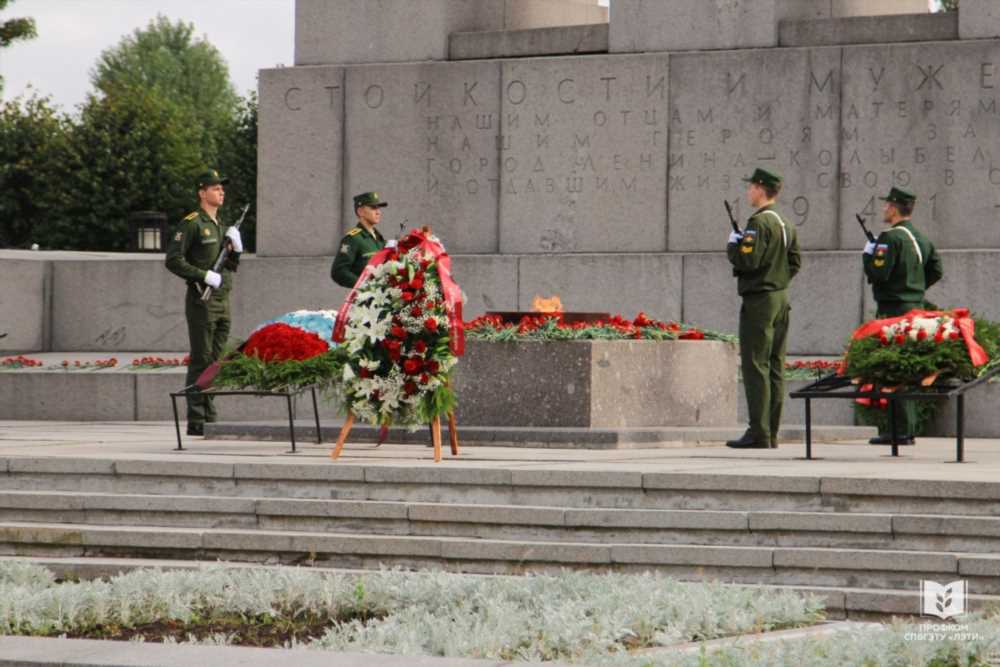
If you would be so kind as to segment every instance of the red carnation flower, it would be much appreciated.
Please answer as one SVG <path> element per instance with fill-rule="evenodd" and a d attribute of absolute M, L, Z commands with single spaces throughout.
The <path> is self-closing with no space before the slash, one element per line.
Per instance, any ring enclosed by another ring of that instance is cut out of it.
<path fill-rule="evenodd" d="M 414 318 L 419 318 L 423 316 L 423 310 L 418 306 L 413 306 L 410 311 L 410 315 Z"/>
<path fill-rule="evenodd" d="M 424 284 L 424 280 L 422 275 L 418 275 L 411 280 L 409 284 L 411 289 L 416 290 L 420 290 Z"/>
<path fill-rule="evenodd" d="M 403 301 L 408 303 L 414 300 L 415 296 L 414 292 L 408 291 L 403 291 L 401 297 Z"/>
<path fill-rule="evenodd" d="M 903 334 L 896 334 L 894 338 L 896 344 L 897 344 L 901 345 L 905 343 L 905 335 Z"/>
<path fill-rule="evenodd" d="M 395 325 L 390 328 L 390 336 L 401 339 L 406 339 L 407 333 L 403 327 L 398 325 Z"/>
<path fill-rule="evenodd" d="M 426 362 L 426 367 L 429 373 L 434 374 L 438 373 L 439 369 L 439 363 L 434 360 L 430 360 Z"/>
<path fill-rule="evenodd" d="M 243 353 L 248 356 L 254 356 L 265 361 L 305 360 L 326 352 L 329 348 L 328 344 L 315 333 L 306 331 L 283 323 L 268 324 L 250 336 L 243 348 Z"/>
<path fill-rule="evenodd" d="M 404 393 L 408 396 L 413 395 L 417 393 L 419 389 L 416 383 L 412 381 L 408 381 L 403 385 Z"/>
<path fill-rule="evenodd" d="M 684 340 L 703 340 L 705 337 L 703 332 L 697 329 L 691 329 L 678 336 L 679 339 Z"/>
<path fill-rule="evenodd" d="M 405 373 L 411 375 L 418 374 L 422 368 L 422 364 L 420 360 L 416 358 L 407 358 L 403 364 L 403 368 Z"/>
<path fill-rule="evenodd" d="M 879 335 L 880 344 L 884 346 L 888 346 L 890 343 L 889 339 L 888 339 L 884 333 Z"/>
<path fill-rule="evenodd" d="M 425 353 L 427 349 L 426 343 L 422 340 L 418 340 L 414 345 L 414 351 L 421 355 Z"/>
<path fill-rule="evenodd" d="M 432 333 L 436 333 L 438 330 L 438 324 L 436 320 L 432 318 L 427 318 L 424 322 L 424 326 L 426 330 Z"/>
<path fill-rule="evenodd" d="M 420 377 L 419 383 L 424 385 L 428 384 L 430 381 L 430 377 L 427 373 L 423 373 Z"/>
<path fill-rule="evenodd" d="M 362 379 L 366 379 L 371 377 L 372 376 L 371 372 L 367 368 L 361 367 L 359 371 L 359 375 Z"/>
<path fill-rule="evenodd" d="M 922 341 L 926 339 L 927 338 L 927 334 L 926 330 L 922 329 L 920 329 L 917 333 L 917 340 Z"/>
<path fill-rule="evenodd" d="M 937 343 L 942 343 L 944 340 L 944 336 L 943 331 L 940 329 L 935 333 L 934 340 Z"/>

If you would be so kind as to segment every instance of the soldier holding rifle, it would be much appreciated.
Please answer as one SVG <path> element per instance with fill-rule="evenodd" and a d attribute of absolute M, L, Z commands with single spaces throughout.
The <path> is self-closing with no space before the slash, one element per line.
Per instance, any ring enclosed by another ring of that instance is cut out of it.
<path fill-rule="evenodd" d="M 173 228 L 166 255 L 166 268 L 187 282 L 185 309 L 190 345 L 190 362 L 187 369 L 186 386 L 191 387 L 203 371 L 219 357 L 228 338 L 231 325 L 229 295 L 243 246 L 238 226 L 227 227 L 218 220 L 218 209 L 224 204 L 224 185 L 229 182 L 215 170 L 207 170 L 198 177 L 196 183 L 199 208 L 187 216 Z M 217 421 L 217 414 L 211 397 L 196 394 L 187 396 L 187 435 L 204 436 L 204 423 Z M 220 267 L 214 265 L 222 255 L 224 243 L 229 251 Z"/>
<path fill-rule="evenodd" d="M 923 308 L 925 290 L 940 280 L 943 275 L 941 259 L 930 240 L 912 225 L 910 220 L 917 196 L 901 188 L 892 187 L 884 199 L 883 220 L 890 228 L 874 239 L 864 226 L 862 219 L 857 216 L 869 239 L 863 251 L 863 268 L 868 281 L 872 286 L 874 298 L 877 304 L 876 317 L 880 319 L 904 315 L 911 310 Z M 913 444 L 917 421 L 916 406 L 912 401 L 903 401 L 900 409 L 895 411 L 897 426 L 897 444 Z M 891 436 L 887 427 L 878 436 L 869 440 L 871 444 L 891 444 Z"/>
<path fill-rule="evenodd" d="M 730 448 L 776 448 L 784 395 L 784 369 L 790 310 L 787 289 L 791 280 L 800 269 L 801 260 L 795 227 L 786 223 L 774 206 L 782 184 L 780 176 L 759 167 L 744 181 L 748 183 L 747 199 L 755 211 L 750 217 L 745 229 L 741 231 L 729 212 L 734 229 L 729 238 L 727 254 L 738 282 L 738 292 L 742 299 L 739 321 L 741 366 L 749 413 L 749 427 L 741 438 L 725 443 Z"/>

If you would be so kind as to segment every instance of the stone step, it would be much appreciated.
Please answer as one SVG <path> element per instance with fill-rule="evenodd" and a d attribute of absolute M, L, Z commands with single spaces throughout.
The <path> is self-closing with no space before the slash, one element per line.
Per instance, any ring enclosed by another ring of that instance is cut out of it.
<path fill-rule="evenodd" d="M 452 461 L 449 465 L 329 462 L 324 453 L 322 460 L 302 463 L 233 463 L 216 460 L 132 459 L 53 457 L 0 457 L 0 491 L 37 491 L 199 496 L 238 498 L 290 498 L 559 507 L 574 508 L 681 510 L 748 510 L 904 514 L 977 517 L 1000 516 L 1000 483 L 961 481 L 691 472 L 642 472 L 641 466 L 631 470 L 603 470 L 587 464 L 571 467 L 477 467 L 476 462 Z M 720 467 L 709 457 L 701 468 Z"/>
<path fill-rule="evenodd" d="M 566 567 L 633 572 L 655 570 L 683 579 L 707 579 L 733 583 L 917 590 L 921 580 L 950 581 L 958 578 L 967 579 L 971 590 L 978 594 L 1000 594 L 1000 556 L 985 554 L 844 549 L 721 546 L 493 540 L 434 536 L 398 536 L 280 531 L 154 527 L 116 527 L 75 524 L 0 522 L 0 555 L 37 556 L 128 556 L 275 563 L 315 563 L 328 566 L 368 569 L 384 567 L 429 568 L 484 574 L 514 574 L 532 571 L 555 571 Z"/>
<path fill-rule="evenodd" d="M 208 562 L 195 560 L 151 558 L 75 557 L 62 557 L 0 556 L 0 561 L 30 562 L 48 568 L 60 580 L 108 578 L 139 569 L 155 568 L 162 570 L 195 570 L 220 567 L 229 568 L 276 568 L 285 566 L 229 561 Z M 916 615 L 920 613 L 920 591 L 871 588 L 829 587 L 809 585 L 797 586 L 748 584 L 753 586 L 789 590 L 820 597 L 825 601 L 827 617 L 831 619 L 858 618 L 877 618 L 892 615 Z M 967 608 L 972 611 L 1000 605 L 1000 595 L 982 595 L 971 593 L 967 599 Z M 363 570 L 312 565 L 313 569 L 327 572 L 350 573 L 363 573 Z"/>
<path fill-rule="evenodd" d="M 194 528 L 451 537 L 496 540 L 537 540 L 561 542 L 661 544 L 693 544 L 723 546 L 854 548 L 874 550 L 1000 553 L 1000 517 L 970 517 L 814 512 L 676 510 L 649 509 L 575 509 L 562 507 L 279 498 L 205 497 L 200 496 L 0 491 L 0 521 L 79 524 L 109 526 Z"/>
<path fill-rule="evenodd" d="M 714 445 L 741 437 L 746 426 L 713 427 L 611 428 L 561 428 L 459 426 L 460 445 L 474 446 L 585 449 L 651 449 L 688 447 L 701 444 Z M 288 441 L 290 437 L 287 418 L 280 421 L 222 422 L 206 425 L 206 436 L 213 439 L 244 439 L 266 441 Z M 863 426 L 814 425 L 812 431 L 813 442 L 828 442 L 848 440 L 864 440 L 876 434 L 875 428 Z M 430 440 L 429 429 L 390 428 L 386 441 L 396 444 L 427 444 Z M 374 443 L 378 441 L 378 428 L 365 424 L 352 427 L 348 443 Z M 779 434 L 780 441 L 787 446 L 804 443 L 805 430 L 803 425 L 784 425 Z M 295 426 L 296 441 L 301 442 L 316 442 L 316 429 L 311 421 L 302 421 Z M 330 443 L 337 441 L 342 422 L 321 422 L 322 441 Z M 445 427 L 443 431 L 446 443 L 449 430 Z"/>

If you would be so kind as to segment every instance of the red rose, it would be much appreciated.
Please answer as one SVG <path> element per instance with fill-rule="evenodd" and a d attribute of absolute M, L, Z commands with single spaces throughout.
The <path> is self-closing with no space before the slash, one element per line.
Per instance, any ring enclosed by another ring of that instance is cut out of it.
<path fill-rule="evenodd" d="M 419 373 L 421 370 L 422 364 L 420 360 L 415 358 L 409 358 L 404 361 L 403 366 L 404 371 L 406 374 L 413 375 Z"/>
<path fill-rule="evenodd" d="M 937 343 L 942 343 L 944 340 L 944 336 L 943 331 L 940 329 L 935 333 L 934 340 Z"/>
<path fill-rule="evenodd" d="M 429 383 L 430 379 L 430 377 L 427 373 L 423 373 L 420 377 L 420 384 L 421 384 L 425 385 Z"/>
<path fill-rule="evenodd" d="M 434 374 L 438 373 L 439 369 L 439 363 L 434 360 L 430 360 L 426 362 L 426 367 L 429 373 Z"/>
<path fill-rule="evenodd" d="M 894 338 L 896 344 L 902 345 L 905 341 L 905 335 L 903 334 L 896 334 Z"/>
<path fill-rule="evenodd" d="M 414 318 L 419 318 L 423 316 L 423 310 L 418 306 L 414 306 L 411 308 L 410 315 Z"/>
<path fill-rule="evenodd" d="M 417 275 L 414 279 L 410 281 L 410 288 L 414 290 L 419 290 L 423 287 L 424 283 L 424 279 L 421 275 Z"/>
<path fill-rule="evenodd" d="M 422 340 L 418 340 L 414 345 L 414 349 L 417 353 L 423 355 L 426 351 L 427 347 L 426 343 Z"/>
<path fill-rule="evenodd" d="M 890 343 L 889 339 L 888 339 L 884 333 L 883 333 L 879 335 L 880 343 L 880 344 L 884 346 L 888 346 Z"/>
<path fill-rule="evenodd" d="M 927 338 L 927 334 L 926 330 L 922 329 L 920 329 L 917 334 L 917 340 L 922 341 L 926 339 Z"/>
<path fill-rule="evenodd" d="M 951 340 L 957 340 L 960 336 L 959 332 L 957 331 L 953 331 L 949 336 Z"/>
<path fill-rule="evenodd" d="M 438 324 L 436 320 L 432 318 L 427 318 L 424 322 L 424 326 L 426 330 L 432 333 L 436 333 L 438 330 Z"/>
<path fill-rule="evenodd" d="M 359 375 L 362 379 L 366 379 L 371 377 L 371 372 L 366 368 L 362 367 L 359 371 Z"/>
<path fill-rule="evenodd" d="M 403 301 L 408 303 L 414 300 L 415 296 L 414 292 L 408 291 L 403 291 L 401 297 Z"/>
<path fill-rule="evenodd" d="M 406 339 L 407 333 L 403 327 L 398 325 L 395 325 L 390 328 L 390 335 L 395 338 Z"/>
<path fill-rule="evenodd" d="M 404 385 L 404 393 L 408 396 L 412 395 L 417 393 L 419 389 L 416 383 L 412 381 L 407 381 Z"/>

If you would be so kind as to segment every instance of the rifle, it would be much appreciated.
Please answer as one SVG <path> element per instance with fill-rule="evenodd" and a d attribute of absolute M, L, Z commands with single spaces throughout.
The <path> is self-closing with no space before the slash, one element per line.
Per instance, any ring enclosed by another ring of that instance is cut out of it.
<path fill-rule="evenodd" d="M 221 273 L 221 268 L 231 253 L 231 244 L 226 240 L 211 270 L 216 273 Z M 243 209 L 240 218 L 232 227 L 238 229 L 244 220 L 251 204 L 247 204 Z M 211 296 L 213 288 L 207 284 L 201 294 L 201 301 L 208 301 Z"/>
<path fill-rule="evenodd" d="M 724 203 L 733 229 L 737 234 L 743 234 L 734 216 L 732 207 L 728 201 L 724 199 Z"/>
<path fill-rule="evenodd" d="M 876 237 L 870 232 L 866 226 L 864 218 L 860 214 L 856 214 L 856 218 L 864 233 L 869 242 L 875 243 Z"/>

